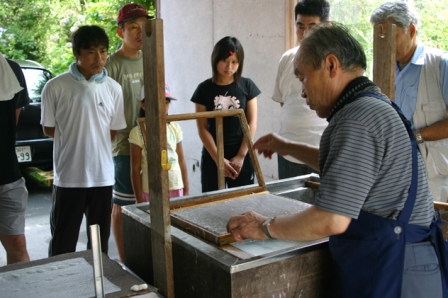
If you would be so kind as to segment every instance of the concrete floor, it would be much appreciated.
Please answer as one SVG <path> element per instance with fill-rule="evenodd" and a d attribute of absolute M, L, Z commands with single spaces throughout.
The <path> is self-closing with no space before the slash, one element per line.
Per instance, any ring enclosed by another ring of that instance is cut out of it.
<path fill-rule="evenodd" d="M 33 182 L 30 178 L 26 177 L 27 181 L 27 186 L 29 193 L 28 205 L 26 211 L 25 234 L 27 242 L 27 247 L 31 260 L 36 260 L 46 258 L 48 257 L 48 247 L 51 236 L 50 230 L 49 217 L 52 203 L 51 200 L 51 187 L 43 186 Z M 87 241 L 87 236 L 86 232 L 85 221 L 82 222 L 76 251 L 81 251 L 86 249 Z M 113 260 L 118 260 L 118 255 L 115 242 L 112 233 L 109 240 L 109 257 Z M 6 265 L 6 252 L 0 244 L 0 266 Z"/>

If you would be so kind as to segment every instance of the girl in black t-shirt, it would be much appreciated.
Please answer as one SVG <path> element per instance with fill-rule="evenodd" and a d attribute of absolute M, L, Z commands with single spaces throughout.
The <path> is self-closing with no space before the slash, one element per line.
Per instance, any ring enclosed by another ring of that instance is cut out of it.
<path fill-rule="evenodd" d="M 191 99 L 195 104 L 197 112 L 201 112 L 218 110 L 243 109 L 249 126 L 251 137 L 255 135 L 257 124 L 257 96 L 261 93 L 257 86 L 250 79 L 242 77 L 244 57 L 244 50 L 237 38 L 227 36 L 218 41 L 213 50 L 211 58 L 213 77 L 199 84 Z M 224 153 L 224 159 L 226 183 L 229 188 L 246 185 L 254 183 L 254 169 L 248 153 L 248 148 L 237 116 L 223 117 Z M 202 175 L 201 179 L 203 192 L 218 190 L 217 164 L 218 160 L 216 141 L 216 127 L 214 118 L 209 119 L 197 119 L 198 132 L 203 144 L 201 168 Z"/>

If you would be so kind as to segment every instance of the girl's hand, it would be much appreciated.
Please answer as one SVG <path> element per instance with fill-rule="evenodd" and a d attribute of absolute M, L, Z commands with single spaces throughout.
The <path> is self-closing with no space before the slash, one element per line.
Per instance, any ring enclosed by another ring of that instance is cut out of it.
<path fill-rule="evenodd" d="M 224 171 L 225 177 L 228 177 L 234 180 L 238 177 L 239 173 L 240 172 L 235 169 L 230 161 L 226 159 L 224 159 Z"/>
<path fill-rule="evenodd" d="M 244 160 L 245 156 L 236 155 L 236 156 L 231 159 L 230 162 L 231 166 L 237 171 L 237 177 L 241 171 L 242 167 L 244 163 Z"/>

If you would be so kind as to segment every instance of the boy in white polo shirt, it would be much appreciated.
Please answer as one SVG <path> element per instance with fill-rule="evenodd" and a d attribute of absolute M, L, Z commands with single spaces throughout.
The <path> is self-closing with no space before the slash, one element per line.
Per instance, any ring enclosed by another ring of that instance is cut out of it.
<path fill-rule="evenodd" d="M 104 67 L 109 43 L 108 38 L 104 30 L 97 26 L 82 26 L 72 35 L 72 47 L 76 61 L 70 65 L 69 71 L 58 76 L 47 83 L 42 92 L 42 116 L 41 123 L 46 134 L 54 139 L 54 176 L 53 203 L 50 220 L 52 237 L 49 247 L 49 256 L 61 254 L 75 251 L 82 219 L 85 213 L 88 226 L 97 223 L 100 227 L 102 251 L 107 254 L 111 217 L 112 187 L 114 183 L 114 166 L 112 156 L 112 140 L 116 131 L 126 127 L 123 109 L 123 97 L 120 85 L 108 76 L 107 71 Z M 90 236 L 86 249 L 91 247 Z"/>

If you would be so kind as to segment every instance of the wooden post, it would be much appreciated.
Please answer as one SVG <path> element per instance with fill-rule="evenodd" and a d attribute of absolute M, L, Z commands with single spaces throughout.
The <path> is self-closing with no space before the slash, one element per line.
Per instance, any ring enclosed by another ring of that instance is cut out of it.
<path fill-rule="evenodd" d="M 219 116 L 215 118 L 216 124 L 216 140 L 217 152 L 218 164 L 217 168 L 218 172 L 218 189 L 225 189 L 225 180 L 224 159 L 224 149 L 223 128 L 223 117 Z"/>
<path fill-rule="evenodd" d="M 267 188 L 264 180 L 264 176 L 262 175 L 261 168 L 259 163 L 258 158 L 253 149 L 253 143 L 252 138 L 247 120 L 244 113 L 242 113 L 239 115 L 240 124 L 242 128 L 243 132 L 243 136 L 246 140 L 246 141 L 248 148 L 248 152 L 250 155 L 254 169 L 257 179 L 259 186 L 263 188 Z"/>
<path fill-rule="evenodd" d="M 396 47 L 396 24 L 388 24 L 387 31 L 385 34 L 383 25 L 381 25 L 374 26 L 374 41 L 373 48 L 374 46 L 373 59 L 373 81 L 381 90 L 385 94 L 393 101 L 394 100 L 395 80 Z"/>
<path fill-rule="evenodd" d="M 161 5 L 160 0 L 154 0 L 154 4 L 156 12 L 156 19 L 160 19 L 161 17 Z"/>
<path fill-rule="evenodd" d="M 163 296 L 169 298 L 174 297 L 174 288 L 171 231 L 169 200 L 168 171 L 169 167 L 167 161 L 166 112 L 164 58 L 163 29 L 163 21 L 159 19 L 145 21 L 145 34 L 143 34 L 143 51 L 145 96 L 147 147 L 148 174 L 150 199 L 151 233 L 154 280 L 154 286 L 159 289 Z"/>
<path fill-rule="evenodd" d="M 296 46 L 298 42 L 295 28 L 296 28 L 295 21 L 295 6 L 297 2 L 297 0 L 286 0 L 286 14 L 285 18 L 286 24 L 285 23 L 286 29 L 286 42 L 285 44 L 286 50 L 290 49 Z"/>

